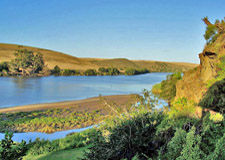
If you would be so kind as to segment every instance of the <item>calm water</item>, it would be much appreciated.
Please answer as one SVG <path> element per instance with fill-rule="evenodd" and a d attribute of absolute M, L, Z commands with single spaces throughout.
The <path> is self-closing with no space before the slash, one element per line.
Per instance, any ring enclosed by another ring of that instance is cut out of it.
<path fill-rule="evenodd" d="M 0 77 L 0 108 L 31 104 L 64 101 L 85 99 L 86 98 L 99 96 L 99 94 L 104 95 L 114 95 L 121 94 L 140 93 L 144 89 L 150 90 L 153 85 L 160 82 L 166 78 L 167 73 L 152 73 L 148 74 L 133 76 L 80 76 L 58 77 L 51 76 L 51 77 L 28 78 L 16 77 Z M 29 139 L 33 140 L 38 137 L 40 138 L 52 140 L 65 137 L 68 134 L 74 132 L 79 132 L 84 130 L 88 128 L 84 128 L 78 129 L 57 132 L 50 134 L 43 133 L 37 132 L 19 133 L 15 133 L 13 139 L 15 141 L 21 141 L 22 139 L 28 141 Z M 4 139 L 4 134 L 0 132 L 0 139 Z"/>
<path fill-rule="evenodd" d="M 152 73 L 148 74 L 133 76 L 79 76 L 57 77 L 52 76 L 48 77 L 31 78 L 15 77 L 0 77 L 0 108 L 31 104 L 65 101 L 76 100 L 99 96 L 99 94 L 104 95 L 131 94 L 129 93 L 140 93 L 144 89 L 151 89 L 152 85 L 156 83 L 160 82 L 166 78 L 167 73 Z"/>
<path fill-rule="evenodd" d="M 64 131 L 58 131 L 50 134 L 38 132 L 34 132 L 20 133 L 14 133 L 13 137 L 13 141 L 20 142 L 23 140 L 26 140 L 24 141 L 29 142 L 29 140 L 35 141 L 34 140 L 39 137 L 40 139 L 44 139 L 53 140 L 66 137 L 67 134 L 75 132 L 81 132 L 85 130 L 93 127 L 94 126 L 89 126 L 89 127 L 77 129 L 75 129 Z M 3 139 L 4 139 L 5 135 L 4 133 L 0 133 L 0 140 Z"/>

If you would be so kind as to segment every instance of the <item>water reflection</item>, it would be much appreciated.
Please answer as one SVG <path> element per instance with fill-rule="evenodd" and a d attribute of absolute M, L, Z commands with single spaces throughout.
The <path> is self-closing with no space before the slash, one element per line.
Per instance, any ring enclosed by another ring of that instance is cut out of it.
<path fill-rule="evenodd" d="M 89 129 L 93 127 L 94 126 L 89 126 L 89 127 L 77 129 L 70 130 L 64 131 L 60 131 L 49 134 L 45 133 L 37 132 L 18 133 L 14 133 L 14 135 L 12 139 L 14 140 L 12 141 L 21 142 L 22 140 L 26 140 L 24 141 L 29 142 L 29 140 L 33 141 L 37 138 L 39 137 L 41 139 L 49 140 L 53 140 L 66 137 L 69 133 L 77 132 L 81 132 L 87 129 Z M 4 133 L 0 133 L 0 141 L 2 138 L 3 140 L 5 135 Z"/>

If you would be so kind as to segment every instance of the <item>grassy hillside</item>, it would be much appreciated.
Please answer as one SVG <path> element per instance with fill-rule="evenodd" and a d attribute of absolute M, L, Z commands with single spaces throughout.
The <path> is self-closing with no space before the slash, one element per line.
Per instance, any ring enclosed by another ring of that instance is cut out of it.
<path fill-rule="evenodd" d="M 115 67 L 121 70 L 125 70 L 127 68 L 133 68 L 135 69 L 146 68 L 154 72 L 164 72 L 185 71 L 192 68 L 193 68 L 197 66 L 197 64 L 187 63 L 166 62 L 152 61 L 134 60 L 130 60 L 123 58 L 111 59 L 89 58 L 79 58 L 66 54 L 63 53 L 50 50 L 32 47 L 24 46 L 22 46 L 22 47 L 35 52 L 40 52 L 43 54 L 46 65 L 47 64 L 48 68 L 53 69 L 54 66 L 57 65 L 62 69 L 76 69 L 84 71 L 85 70 L 90 68 L 94 69 L 98 69 L 100 67 Z M 7 61 L 9 61 L 14 58 L 14 54 L 15 50 L 21 45 L 7 44 L 0 43 L 0 62 Z"/>

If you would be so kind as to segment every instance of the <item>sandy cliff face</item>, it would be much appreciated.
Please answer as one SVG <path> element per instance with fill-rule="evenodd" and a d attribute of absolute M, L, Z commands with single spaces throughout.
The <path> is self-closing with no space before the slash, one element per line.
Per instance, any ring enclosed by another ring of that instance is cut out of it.
<path fill-rule="evenodd" d="M 207 90 L 206 83 L 210 80 L 216 77 L 218 73 L 218 65 L 217 65 L 220 60 L 220 56 L 221 57 L 225 55 L 225 34 L 223 34 L 219 36 L 215 42 L 206 46 L 202 53 L 199 54 L 200 61 L 200 65 L 194 69 L 188 71 L 184 73 L 183 79 L 177 82 L 176 89 L 177 89 L 176 98 L 183 97 L 185 97 L 191 100 L 193 100 L 197 103 L 200 101 L 204 94 Z"/>

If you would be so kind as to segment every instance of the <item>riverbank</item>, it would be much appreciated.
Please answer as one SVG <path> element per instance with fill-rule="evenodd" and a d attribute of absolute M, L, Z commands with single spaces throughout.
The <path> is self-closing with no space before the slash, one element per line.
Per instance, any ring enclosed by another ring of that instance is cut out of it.
<path fill-rule="evenodd" d="M 1 109 L 0 120 L 0 132 L 10 131 L 13 132 L 37 132 L 52 133 L 57 131 L 61 131 L 82 128 L 96 124 L 101 123 L 108 115 L 112 115 L 113 113 L 111 109 L 107 104 L 115 103 L 121 107 L 126 107 L 132 100 L 132 95 L 115 95 L 113 96 L 96 97 L 77 101 L 60 102 L 54 103 L 38 104 L 22 106 Z"/>
<path fill-rule="evenodd" d="M 105 104 L 101 103 L 100 97 L 92 97 L 94 98 L 89 98 L 81 100 L 69 101 L 58 102 L 52 103 L 47 103 L 35 104 L 19 106 L 6 108 L 2 108 L 0 109 L 0 113 L 4 113 L 21 112 L 34 111 L 51 109 L 56 108 L 63 108 L 61 109 L 69 108 L 73 108 L 77 110 L 78 111 L 93 111 L 99 109 L 103 109 Z M 126 105 L 131 99 L 132 95 L 112 95 L 108 96 L 102 96 L 106 101 L 110 102 L 114 102 L 119 105 L 122 106 Z"/>

